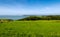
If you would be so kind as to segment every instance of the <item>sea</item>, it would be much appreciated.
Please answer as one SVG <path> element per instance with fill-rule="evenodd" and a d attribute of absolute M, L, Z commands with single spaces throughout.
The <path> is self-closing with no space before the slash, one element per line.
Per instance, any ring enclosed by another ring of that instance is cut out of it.
<path fill-rule="evenodd" d="M 21 19 L 27 17 L 29 16 L 25 16 L 21 15 L 22 16 L 18 15 L 20 16 L 16 15 L 0 15 L 0 19 L 11 19 L 16 20 Z"/>

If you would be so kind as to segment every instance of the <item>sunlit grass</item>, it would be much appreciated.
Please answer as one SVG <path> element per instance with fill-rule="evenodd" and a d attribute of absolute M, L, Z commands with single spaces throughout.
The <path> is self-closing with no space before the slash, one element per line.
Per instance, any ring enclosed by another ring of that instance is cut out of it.
<path fill-rule="evenodd" d="M 41 20 L 37 21 L 18 21 L 6 22 L 0 23 L 0 37 L 60 37 L 60 21 L 58 20 Z"/>

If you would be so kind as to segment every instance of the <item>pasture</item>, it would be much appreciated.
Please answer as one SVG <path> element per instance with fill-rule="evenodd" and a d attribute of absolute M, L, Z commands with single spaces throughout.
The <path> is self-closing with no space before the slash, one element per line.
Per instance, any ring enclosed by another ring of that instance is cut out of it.
<path fill-rule="evenodd" d="M 41 20 L 37 21 L 16 21 L 6 22 L 0 23 L 0 37 L 60 37 L 60 21 L 58 20 Z"/>

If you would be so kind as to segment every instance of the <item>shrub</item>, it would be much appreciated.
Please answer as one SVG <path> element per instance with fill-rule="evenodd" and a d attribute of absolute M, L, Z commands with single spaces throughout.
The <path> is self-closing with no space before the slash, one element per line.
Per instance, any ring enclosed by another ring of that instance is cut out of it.
<path fill-rule="evenodd" d="M 7 22 L 14 21 L 11 19 L 0 19 L 0 23 Z"/>
<path fill-rule="evenodd" d="M 22 20 L 40 20 L 42 18 L 35 16 L 31 16 L 21 19 L 17 20 L 19 21 Z"/>

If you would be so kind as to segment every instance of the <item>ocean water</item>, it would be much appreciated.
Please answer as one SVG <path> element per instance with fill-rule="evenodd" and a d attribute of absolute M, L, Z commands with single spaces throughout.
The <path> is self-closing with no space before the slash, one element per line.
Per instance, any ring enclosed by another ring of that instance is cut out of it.
<path fill-rule="evenodd" d="M 0 19 L 11 19 L 15 20 L 20 19 L 27 17 L 28 16 L 18 16 L 6 15 L 0 15 Z"/>

